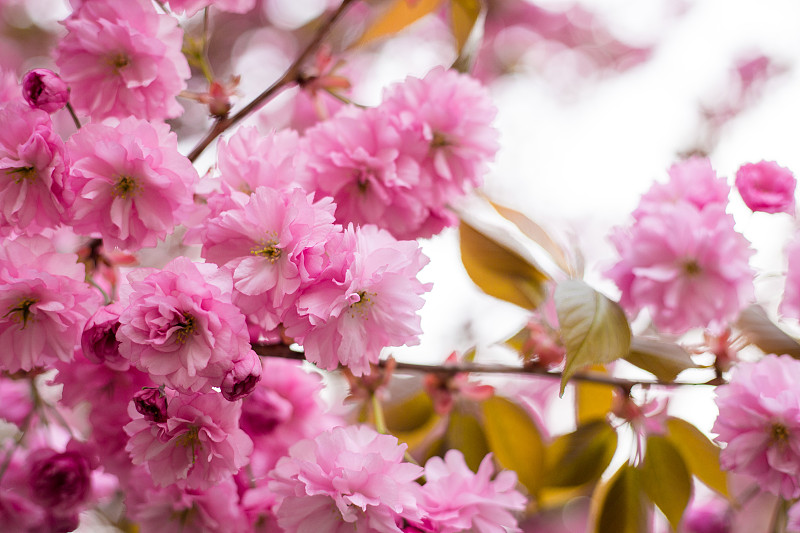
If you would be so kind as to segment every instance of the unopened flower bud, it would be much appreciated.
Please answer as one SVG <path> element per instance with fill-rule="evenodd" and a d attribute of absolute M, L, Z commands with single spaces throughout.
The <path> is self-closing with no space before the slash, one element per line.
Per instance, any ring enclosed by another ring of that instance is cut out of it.
<path fill-rule="evenodd" d="M 67 103 L 69 99 L 69 90 L 67 84 L 56 74 L 52 71 L 47 69 L 35 69 L 30 71 L 24 76 L 22 84 L 24 98 L 31 107 L 39 109 L 49 113 L 52 113 L 64 107 Z"/>
<path fill-rule="evenodd" d="M 250 350 L 244 358 L 234 362 L 233 368 L 226 374 L 221 385 L 221 390 L 223 397 L 229 401 L 235 401 L 249 395 L 253 390 L 260 379 L 262 369 L 260 359 L 256 353 Z"/>
<path fill-rule="evenodd" d="M 116 302 L 107 306 L 102 307 L 88 320 L 81 337 L 81 346 L 84 356 L 89 360 L 96 364 L 104 363 L 115 371 L 127 371 L 130 365 L 127 359 L 123 358 L 119 351 L 119 342 L 116 338 L 116 332 L 119 327 L 119 316 L 122 310 L 122 305 Z"/>
<path fill-rule="evenodd" d="M 167 414 L 167 400 L 166 396 L 161 390 L 154 388 L 147 388 L 138 392 L 134 395 L 133 400 L 136 410 L 143 415 L 145 419 L 151 422 L 158 423 L 166 422 L 168 417 Z"/>

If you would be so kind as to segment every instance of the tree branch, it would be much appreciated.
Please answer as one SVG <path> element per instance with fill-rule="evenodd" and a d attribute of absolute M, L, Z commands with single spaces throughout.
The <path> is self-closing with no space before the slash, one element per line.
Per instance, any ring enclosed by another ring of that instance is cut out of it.
<path fill-rule="evenodd" d="M 213 140 L 229 128 L 242 120 L 290 86 L 298 83 L 302 74 L 301 68 L 310 55 L 314 53 L 333 26 L 356 0 L 343 0 L 337 9 L 327 19 L 323 21 L 306 47 L 288 68 L 284 74 L 269 87 L 231 117 L 218 118 L 207 134 L 195 147 L 188 156 L 189 161 L 194 162 Z"/>

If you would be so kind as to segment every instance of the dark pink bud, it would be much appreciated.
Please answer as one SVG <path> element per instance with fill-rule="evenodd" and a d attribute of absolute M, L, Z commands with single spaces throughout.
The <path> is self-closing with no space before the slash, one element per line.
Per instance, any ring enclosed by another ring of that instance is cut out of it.
<path fill-rule="evenodd" d="M 250 350 L 244 358 L 234 362 L 234 367 L 226 374 L 221 385 L 221 390 L 223 397 L 229 401 L 235 401 L 249 395 L 254 389 L 261 377 L 261 361 L 256 353 Z"/>
<path fill-rule="evenodd" d="M 52 113 L 64 107 L 67 103 L 69 99 L 69 90 L 67 84 L 56 74 L 50 70 L 46 69 L 35 69 L 30 71 L 24 76 L 22 84 L 23 88 L 23 95 L 28 104 L 34 108 L 40 109 L 48 113 Z"/>
<path fill-rule="evenodd" d="M 76 447 L 68 447 L 67 451 L 60 453 L 48 448 L 38 450 L 30 455 L 28 459 L 30 467 L 28 478 L 32 500 L 43 507 L 54 516 L 65 517 L 81 511 L 79 507 L 87 501 L 91 492 L 91 459 Z"/>
<path fill-rule="evenodd" d="M 115 303 L 102 307 L 88 320 L 81 337 L 81 346 L 84 356 L 89 360 L 95 363 L 104 363 L 115 371 L 127 371 L 130 365 L 128 361 L 122 357 L 119 351 L 119 343 L 116 338 L 116 333 L 119 326 L 119 317 L 123 307 L 118 303 Z"/>
<path fill-rule="evenodd" d="M 167 399 L 165 393 L 159 389 L 151 388 L 146 388 L 136 393 L 133 398 L 134 404 L 137 411 L 144 416 L 145 419 L 151 422 L 159 423 L 166 422 L 168 418 L 167 411 Z"/>

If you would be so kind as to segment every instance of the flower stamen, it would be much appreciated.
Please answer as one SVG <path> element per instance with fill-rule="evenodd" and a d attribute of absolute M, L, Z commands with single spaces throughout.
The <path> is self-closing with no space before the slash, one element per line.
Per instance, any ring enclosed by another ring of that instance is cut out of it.
<path fill-rule="evenodd" d="M 33 298 L 23 298 L 16 306 L 9 308 L 8 312 L 2 317 L 5 318 L 11 316 L 11 320 L 17 322 L 22 323 L 22 330 L 26 327 L 29 319 L 32 320 L 31 306 L 39 301 Z"/>

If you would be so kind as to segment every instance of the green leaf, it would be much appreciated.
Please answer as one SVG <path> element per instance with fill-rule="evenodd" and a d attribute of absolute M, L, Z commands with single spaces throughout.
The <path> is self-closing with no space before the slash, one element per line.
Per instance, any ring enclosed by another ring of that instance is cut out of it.
<path fill-rule="evenodd" d="M 544 462 L 545 450 L 539 430 L 527 412 L 520 406 L 502 397 L 496 396 L 486 400 L 481 404 L 484 420 L 484 427 L 489 447 L 501 467 L 516 471 L 519 480 L 534 499 L 541 485 Z"/>
<path fill-rule="evenodd" d="M 769 319 L 764 309 L 757 305 L 752 305 L 741 312 L 735 326 L 740 329 L 748 341 L 761 349 L 764 353 L 781 355 L 787 354 L 796 359 L 800 359 L 800 343 L 784 332 Z"/>
<path fill-rule="evenodd" d="M 544 283 L 549 277 L 541 270 L 517 253 L 496 242 L 468 224 L 462 221 L 459 230 L 462 262 L 469 276 L 485 293 L 527 309 L 534 309 L 544 301 L 546 294 Z"/>
<path fill-rule="evenodd" d="M 666 517 L 674 530 L 676 531 L 691 496 L 692 490 L 691 476 L 680 453 L 667 438 L 657 435 L 652 435 L 647 438 L 646 453 L 641 469 L 641 476 L 642 484 L 646 493 L 654 504 L 659 508 Z"/>
<path fill-rule="evenodd" d="M 433 405 L 429 395 L 425 391 L 421 390 L 415 394 L 409 396 L 398 402 L 388 402 L 383 405 L 384 416 L 388 429 L 393 433 L 396 431 L 410 431 L 419 427 L 426 423 L 434 414 Z"/>
<path fill-rule="evenodd" d="M 445 435 L 446 449 L 458 449 L 464 454 L 465 460 L 470 469 L 477 473 L 478 467 L 489 451 L 489 446 L 482 425 L 475 415 L 457 407 L 450 413 L 448 426 Z"/>
<path fill-rule="evenodd" d="M 612 407 L 614 387 L 609 385 L 586 382 L 574 383 L 575 393 L 575 400 L 576 420 L 579 425 L 595 419 L 605 420 Z M 600 365 L 596 365 L 590 368 L 594 372 L 606 373 L 605 368 Z"/>
<path fill-rule="evenodd" d="M 691 424 L 681 419 L 670 417 L 666 421 L 667 431 L 667 437 L 679 452 L 690 472 L 706 485 L 727 498 L 729 494 L 727 484 L 727 476 L 720 466 L 719 459 L 720 448 L 705 436 L 701 431 Z"/>
<path fill-rule="evenodd" d="M 557 437 L 547 450 L 544 486 L 550 487 L 573 487 L 597 481 L 601 476 L 609 464 L 615 452 L 617 445 L 617 433 L 609 424 L 602 420 L 597 419 L 580 426 L 574 432 Z"/>
<path fill-rule="evenodd" d="M 624 359 L 636 366 L 653 374 L 662 381 L 673 381 L 685 369 L 697 367 L 687 352 L 680 345 L 642 337 L 633 337 L 629 353 Z"/>
<path fill-rule="evenodd" d="M 648 531 L 647 508 L 639 477 L 639 471 L 625 463 L 610 480 L 603 489 L 595 491 L 593 505 L 596 517 L 594 528 L 594 533 L 642 533 Z"/>
<path fill-rule="evenodd" d="M 354 45 L 360 46 L 383 37 L 395 34 L 425 16 L 439 8 L 443 0 L 394 0 L 387 10 L 380 15 L 367 29 Z"/>
<path fill-rule="evenodd" d="M 621 307 L 580 280 L 569 280 L 559 284 L 556 288 L 554 297 L 562 338 L 566 348 L 566 362 L 561 381 L 562 396 L 568 379 L 581 368 L 593 364 L 604 364 L 628 355 L 631 344 L 631 332 L 629 324 Z"/>

